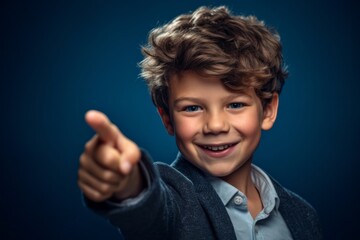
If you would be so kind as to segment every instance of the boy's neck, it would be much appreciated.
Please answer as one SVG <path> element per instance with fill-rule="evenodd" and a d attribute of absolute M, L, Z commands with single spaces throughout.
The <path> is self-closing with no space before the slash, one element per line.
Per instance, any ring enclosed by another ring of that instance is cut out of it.
<path fill-rule="evenodd" d="M 256 217 L 263 208 L 263 206 L 260 195 L 253 182 L 251 178 L 251 168 L 252 168 L 251 164 L 252 162 L 250 158 L 246 163 L 234 172 L 226 177 L 222 177 L 222 179 L 235 187 L 240 191 L 246 195 L 248 202 L 248 209 L 254 220 Z"/>
<path fill-rule="evenodd" d="M 251 177 L 251 168 L 252 168 L 251 164 L 252 162 L 250 158 L 247 162 L 235 171 L 229 175 L 224 177 L 222 177 L 222 179 L 236 188 L 247 196 L 247 197 L 251 196 L 253 191 L 256 190 L 252 180 Z"/>

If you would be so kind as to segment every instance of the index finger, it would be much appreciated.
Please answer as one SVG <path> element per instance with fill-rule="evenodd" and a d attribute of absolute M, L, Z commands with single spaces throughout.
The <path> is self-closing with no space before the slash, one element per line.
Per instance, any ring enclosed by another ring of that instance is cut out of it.
<path fill-rule="evenodd" d="M 101 140 L 107 143 L 115 144 L 119 135 L 119 132 L 116 126 L 113 124 L 111 122 L 105 114 L 99 111 L 93 110 L 91 110 L 86 113 L 85 118 L 85 119 L 88 124 L 98 135 L 100 139 Z"/>

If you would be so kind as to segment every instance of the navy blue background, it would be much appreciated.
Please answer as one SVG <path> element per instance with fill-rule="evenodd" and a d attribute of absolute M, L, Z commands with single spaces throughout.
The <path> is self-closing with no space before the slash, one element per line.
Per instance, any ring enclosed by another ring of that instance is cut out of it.
<path fill-rule="evenodd" d="M 119 239 L 118 233 L 111 225 L 82 206 L 80 191 L 76 183 L 78 159 L 85 143 L 93 134 L 82 118 L 88 109 L 97 109 L 106 113 L 121 129 L 126 135 L 148 150 L 156 161 L 171 162 L 177 153 L 173 139 L 167 135 L 151 102 L 142 79 L 138 77 L 139 71 L 137 64 L 142 58 L 139 46 L 146 43 L 148 31 L 152 28 L 167 22 L 179 14 L 191 11 L 202 5 L 227 5 L 237 14 L 253 14 L 280 31 L 284 48 L 284 57 L 289 67 L 290 75 L 281 97 L 280 110 L 277 123 L 271 131 L 264 133 L 255 161 L 285 186 L 295 191 L 312 203 L 319 212 L 327 239 L 347 239 L 356 234 L 355 218 L 359 211 L 356 196 L 359 164 L 358 137 L 360 132 L 359 121 L 358 93 L 360 85 L 357 71 L 359 63 L 359 18 L 351 1 L 266 1 L 234 1 L 133 1 L 121 3 L 117 1 L 33 1 L 16 1 L 1 2 L 0 16 L 1 20 L 0 111 L 1 142 L 0 193 L 0 239 L 24 239 L 31 236 L 35 239 Z"/>

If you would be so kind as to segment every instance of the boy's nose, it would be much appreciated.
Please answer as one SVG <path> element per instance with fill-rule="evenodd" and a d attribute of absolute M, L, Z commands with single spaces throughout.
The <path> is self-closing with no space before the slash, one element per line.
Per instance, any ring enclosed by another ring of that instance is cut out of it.
<path fill-rule="evenodd" d="M 224 113 L 223 114 L 219 113 L 215 113 L 211 114 L 207 114 L 204 124 L 203 130 L 205 134 L 217 134 L 221 133 L 228 132 L 230 128 L 230 124 L 228 122 Z"/>

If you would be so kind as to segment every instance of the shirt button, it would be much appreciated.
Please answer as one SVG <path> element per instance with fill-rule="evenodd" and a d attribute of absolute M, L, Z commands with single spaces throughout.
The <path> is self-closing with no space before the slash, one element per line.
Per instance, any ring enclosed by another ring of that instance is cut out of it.
<path fill-rule="evenodd" d="M 241 205 L 243 201 L 242 197 L 240 196 L 235 196 L 234 199 L 234 203 L 237 205 Z"/>

